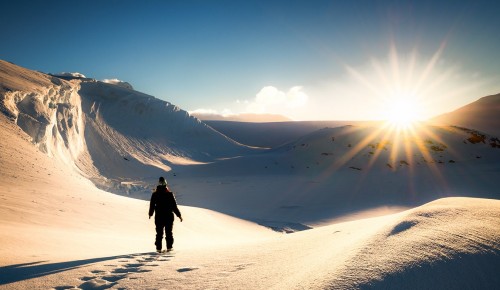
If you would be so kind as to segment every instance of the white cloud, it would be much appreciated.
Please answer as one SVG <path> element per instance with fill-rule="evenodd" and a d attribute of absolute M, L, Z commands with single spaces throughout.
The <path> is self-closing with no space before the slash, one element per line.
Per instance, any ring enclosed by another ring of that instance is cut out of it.
<path fill-rule="evenodd" d="M 263 88 L 257 93 L 255 100 L 255 103 L 263 105 L 268 105 L 281 104 L 285 102 L 286 100 L 286 95 L 284 92 L 280 91 L 275 87 L 271 86 L 267 86 Z"/>
<path fill-rule="evenodd" d="M 53 74 L 54 76 L 69 77 L 82 78 L 86 78 L 86 76 L 78 72 L 63 72 L 59 73 Z"/>
<path fill-rule="evenodd" d="M 113 79 L 103 79 L 102 82 L 112 84 L 129 89 L 133 90 L 133 86 L 129 83 L 115 78 Z"/>
<path fill-rule="evenodd" d="M 225 108 L 227 109 L 223 109 L 221 115 L 225 117 L 230 116 L 232 116 L 236 114 L 234 113 L 229 109 Z"/>
<path fill-rule="evenodd" d="M 256 95 L 255 100 L 248 102 L 247 111 L 254 113 L 282 113 L 286 111 L 283 109 L 291 109 L 298 108 L 304 106 L 307 102 L 309 98 L 307 94 L 303 92 L 301 86 L 295 86 L 289 89 L 286 93 L 280 90 L 273 86 L 266 86 L 261 89 Z"/>
<path fill-rule="evenodd" d="M 295 108 L 304 106 L 307 102 L 309 98 L 307 94 L 302 91 L 302 87 L 300 86 L 295 86 L 290 89 L 287 94 L 287 100 L 286 105 L 291 108 Z"/>
<path fill-rule="evenodd" d="M 271 120 L 269 116 L 276 115 L 286 116 L 285 118 L 290 118 L 290 114 L 293 114 L 295 109 L 301 108 L 306 105 L 309 99 L 308 95 L 303 91 L 303 87 L 299 86 L 295 86 L 291 88 L 286 92 L 280 90 L 273 86 L 265 86 L 256 94 L 254 99 L 250 100 L 246 100 L 238 99 L 234 101 L 231 108 L 220 109 L 202 108 L 189 111 L 189 114 L 207 120 L 223 119 L 226 120 L 232 119 L 237 120 L 243 120 L 242 118 L 253 114 L 260 115 L 267 115 L 267 120 Z"/>

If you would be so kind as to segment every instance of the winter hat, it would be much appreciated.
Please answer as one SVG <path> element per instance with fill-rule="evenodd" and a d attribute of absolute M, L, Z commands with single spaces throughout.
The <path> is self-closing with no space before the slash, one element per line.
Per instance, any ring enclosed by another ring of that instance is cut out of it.
<path fill-rule="evenodd" d="M 166 187 L 167 183 L 164 177 L 160 177 L 159 180 L 159 185 L 165 185 Z"/>

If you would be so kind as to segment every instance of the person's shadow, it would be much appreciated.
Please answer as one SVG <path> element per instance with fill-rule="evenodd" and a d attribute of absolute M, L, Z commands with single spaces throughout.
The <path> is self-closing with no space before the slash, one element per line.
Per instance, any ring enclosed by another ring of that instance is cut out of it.
<path fill-rule="evenodd" d="M 152 253 L 137 253 L 137 254 L 113 256 L 80 260 L 71 261 L 54 263 L 44 263 L 48 261 L 41 261 L 11 265 L 0 267 L 0 285 L 3 285 L 7 284 L 40 277 L 79 268 L 86 265 L 109 260 L 122 259 L 130 259 L 138 256 L 153 255 Z"/>

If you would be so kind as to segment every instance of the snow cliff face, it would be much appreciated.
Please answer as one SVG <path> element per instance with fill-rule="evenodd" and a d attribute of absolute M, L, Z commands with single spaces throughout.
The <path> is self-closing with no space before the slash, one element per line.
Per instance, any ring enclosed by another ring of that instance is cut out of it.
<path fill-rule="evenodd" d="M 101 188 L 120 193 L 127 193 L 131 191 L 146 191 L 152 181 L 177 165 L 212 161 L 217 158 L 233 156 L 246 152 L 250 149 L 235 142 L 219 133 L 172 104 L 122 86 L 100 82 L 92 79 L 73 79 L 68 81 L 52 76 L 28 70 L 3 61 L 0 64 L 0 110 L 28 134 L 39 149 L 51 156 L 71 165 Z"/>
<path fill-rule="evenodd" d="M 84 124 L 80 97 L 78 94 L 79 84 L 60 80 L 47 76 L 47 79 L 51 80 L 50 85 L 39 85 L 36 90 L 31 89 L 5 92 L 1 97 L 2 106 L 4 114 L 16 121 L 17 125 L 31 137 L 33 142 L 41 151 L 59 159 L 67 163 L 73 163 L 85 148 L 85 142 L 83 138 Z"/>

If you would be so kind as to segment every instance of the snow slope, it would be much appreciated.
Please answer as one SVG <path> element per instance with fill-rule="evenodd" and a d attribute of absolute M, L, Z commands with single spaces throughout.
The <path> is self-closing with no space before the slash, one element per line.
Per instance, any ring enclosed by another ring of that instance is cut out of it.
<path fill-rule="evenodd" d="M 474 102 L 466 105 L 451 112 L 440 115 L 431 119 L 432 122 L 443 124 L 459 126 L 477 130 L 492 134 L 497 137 L 500 137 L 500 128 L 499 124 L 500 120 L 500 94 L 485 96 Z"/>
<path fill-rule="evenodd" d="M 149 192 L 147 185 L 156 180 L 158 176 L 170 171 L 175 164 L 196 164 L 202 162 L 210 162 L 218 158 L 243 154 L 249 152 L 250 148 L 240 145 L 212 129 L 176 106 L 141 93 L 112 85 L 99 82 L 82 82 L 79 94 L 82 98 L 82 110 L 85 116 L 85 138 L 90 158 L 94 166 L 98 169 L 99 175 L 105 176 L 108 180 L 101 182 L 101 187 L 118 193 Z M 130 183 L 139 188 L 129 188 Z"/>
<path fill-rule="evenodd" d="M 148 250 L 154 232 L 153 221 L 147 219 L 149 203 L 115 195 L 99 190 L 70 166 L 48 156 L 33 146 L 29 141 L 30 137 L 16 127 L 13 122 L 0 115 L 1 132 L 0 151 L 2 189 L 1 193 L 2 203 L 0 214 L 2 231 L 2 239 L 23 241 L 7 245 L 3 244 L 1 257 L 9 259 L 24 259 L 37 252 L 38 259 L 45 259 L 43 250 L 38 252 L 38 248 L 48 249 L 46 255 L 57 254 L 60 246 L 65 245 L 70 249 L 77 248 L 67 252 L 68 257 L 89 257 L 87 252 L 115 254 L 133 250 L 139 245 L 144 245 Z M 232 219 L 211 211 L 182 206 L 181 210 L 188 216 L 200 216 L 201 220 L 196 221 L 188 218 L 182 226 L 187 239 L 182 244 L 189 244 L 189 237 L 194 233 L 206 232 L 203 236 L 210 242 L 210 235 L 219 243 L 221 239 L 217 235 L 226 232 L 224 228 L 238 225 L 242 230 L 242 236 L 247 223 L 236 222 Z M 224 219 L 220 225 L 211 227 L 211 232 L 204 231 L 204 226 L 211 223 L 215 220 Z M 114 250 L 100 252 L 97 245 L 105 244 Z M 23 232 L 15 229 L 20 226 L 26 227 Z M 90 232 L 94 232 L 90 237 L 85 236 Z M 251 231 L 251 236 L 255 235 L 256 231 Z M 270 232 L 264 228 L 263 232 Z"/>
<path fill-rule="evenodd" d="M 97 189 L 66 166 L 48 157 L 30 144 L 29 137 L 1 115 L 0 160 L 2 164 L 0 174 L 3 185 L 0 190 L 1 247 L 0 252 L 0 289 L 156 289 L 165 288 L 188 289 L 365 289 L 494 289 L 500 281 L 497 274 L 500 267 L 500 200 L 462 198 L 447 198 L 398 214 L 332 225 L 288 235 L 281 235 L 249 223 L 206 210 L 187 207 L 180 207 L 186 222 L 175 224 L 176 252 L 159 256 L 152 252 L 154 233 L 152 221 L 146 218 L 147 202 L 108 194 Z"/>
<path fill-rule="evenodd" d="M 154 227 L 152 221 L 147 219 L 147 202 L 113 195 L 99 190 L 66 165 L 36 149 L 30 142 L 30 138 L 11 121 L 0 115 L 0 179 L 3 185 L 0 189 L 0 243 L 0 289 L 224 289 L 475 289 L 494 289 L 500 281 L 497 274 L 500 267 L 500 200 L 464 198 L 446 198 L 401 213 L 374 218 L 336 224 L 288 235 L 279 234 L 253 224 L 207 210 L 180 206 L 185 220 L 182 224 L 177 220 L 174 228 L 176 252 L 160 256 L 153 252 Z"/>
<path fill-rule="evenodd" d="M 101 285 L 131 289 L 157 289 L 161 288 L 192 289 L 494 289 L 499 281 L 497 273 L 500 266 L 498 222 L 499 202 L 495 201 L 465 198 L 447 198 L 400 214 L 334 225 L 270 239 L 255 244 L 235 245 L 209 251 L 199 250 L 182 251 L 158 257 L 150 254 L 135 254 L 93 265 L 77 271 L 68 272 L 67 276 L 74 275 L 81 280 L 72 280 L 67 277 L 57 283 L 59 287 Z"/>

